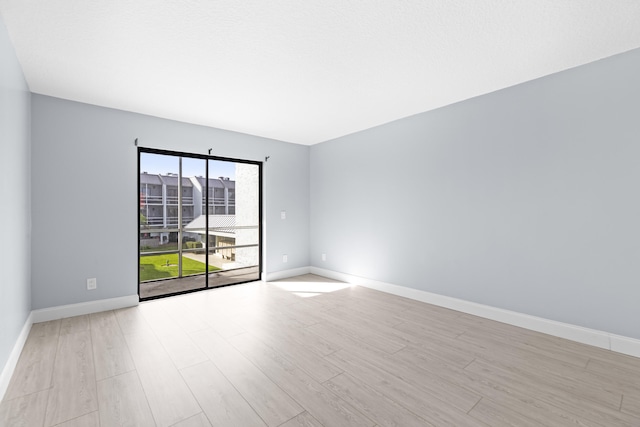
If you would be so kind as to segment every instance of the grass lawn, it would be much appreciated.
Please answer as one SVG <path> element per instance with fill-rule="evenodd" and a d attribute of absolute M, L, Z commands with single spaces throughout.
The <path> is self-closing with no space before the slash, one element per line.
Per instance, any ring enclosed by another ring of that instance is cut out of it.
<path fill-rule="evenodd" d="M 175 277 L 178 277 L 178 254 L 166 254 L 162 255 L 140 256 L 140 279 L 142 282 L 152 280 Z M 182 272 L 184 276 L 201 273 L 205 273 L 205 264 L 185 257 L 182 258 Z M 209 272 L 221 269 L 210 265 Z"/>

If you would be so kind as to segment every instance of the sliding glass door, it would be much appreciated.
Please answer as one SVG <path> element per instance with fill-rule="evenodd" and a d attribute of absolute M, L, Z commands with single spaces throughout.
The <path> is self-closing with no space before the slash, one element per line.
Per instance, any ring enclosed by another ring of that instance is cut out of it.
<path fill-rule="evenodd" d="M 261 163 L 247 161 L 139 148 L 139 180 L 140 202 L 139 237 L 139 295 L 142 300 L 260 279 L 261 249 Z"/>

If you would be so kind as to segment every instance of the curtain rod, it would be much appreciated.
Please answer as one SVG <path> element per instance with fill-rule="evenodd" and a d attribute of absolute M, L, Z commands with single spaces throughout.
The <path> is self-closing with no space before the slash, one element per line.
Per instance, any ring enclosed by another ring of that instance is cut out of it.
<path fill-rule="evenodd" d="M 135 138 L 134 143 L 135 147 L 139 147 L 138 138 Z M 271 156 L 265 156 L 264 162 L 266 163 L 269 160 Z M 208 155 L 210 155 L 211 157 L 212 149 L 213 148 L 209 148 L 208 151 Z M 153 149 L 153 147 L 140 147 L 142 148 L 146 148 Z"/>

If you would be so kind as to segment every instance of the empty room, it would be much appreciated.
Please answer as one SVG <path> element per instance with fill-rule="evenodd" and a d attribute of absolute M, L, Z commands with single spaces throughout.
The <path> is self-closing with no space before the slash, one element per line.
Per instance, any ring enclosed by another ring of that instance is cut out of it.
<path fill-rule="evenodd" d="M 628 0 L 486 1 L 197 1 L 141 1 L 0 0 L 0 263 L 0 425 L 37 427 L 150 426 L 310 426 L 640 426 L 640 91 L 640 2 Z"/>

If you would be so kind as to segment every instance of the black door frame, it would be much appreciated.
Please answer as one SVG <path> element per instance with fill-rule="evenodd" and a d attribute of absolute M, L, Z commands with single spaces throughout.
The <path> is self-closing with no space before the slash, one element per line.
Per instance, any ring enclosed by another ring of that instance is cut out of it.
<path fill-rule="evenodd" d="M 138 147 L 137 158 L 137 196 L 139 204 L 140 192 L 141 154 L 144 153 L 201 159 L 206 161 L 206 187 L 205 206 L 206 210 L 205 215 L 206 226 L 205 241 L 206 267 L 205 274 L 205 287 L 201 288 L 187 290 L 142 298 L 140 296 L 140 252 L 141 248 L 140 241 L 141 228 L 140 219 L 140 214 L 138 209 L 136 221 L 138 225 L 137 244 L 138 271 L 137 274 L 137 290 L 140 302 L 145 301 L 172 296 L 246 283 L 261 279 L 263 259 L 263 162 L 208 155 L 142 147 Z M 209 160 L 232 162 L 256 165 L 258 169 L 258 279 L 255 279 L 227 284 L 213 287 L 209 287 L 209 273 L 208 254 L 209 250 L 208 215 L 208 198 Z M 177 278 L 171 278 L 163 280 L 173 280 Z M 179 211 L 183 210 L 181 205 Z M 182 224 L 177 224 L 181 228 Z"/>

